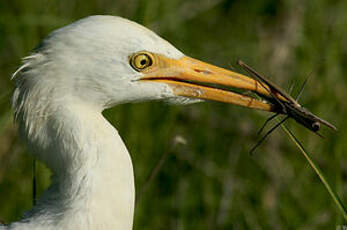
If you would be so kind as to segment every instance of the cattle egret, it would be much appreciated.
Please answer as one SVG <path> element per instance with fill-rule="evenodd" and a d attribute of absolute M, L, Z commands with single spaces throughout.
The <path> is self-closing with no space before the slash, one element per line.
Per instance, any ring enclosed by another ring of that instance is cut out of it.
<path fill-rule="evenodd" d="M 47 189 L 34 207 L 21 220 L 2 227 L 6 229 L 45 229 L 81 230 L 94 229 L 118 229 L 127 230 L 132 229 L 134 208 L 135 193 L 133 169 L 131 159 L 127 149 L 117 131 L 102 115 L 103 110 L 119 104 L 153 100 L 164 100 L 177 104 L 184 104 L 207 100 L 219 101 L 267 111 L 274 111 L 274 106 L 248 96 L 217 88 L 216 85 L 253 91 L 267 96 L 269 91 L 257 81 L 243 75 L 188 57 L 153 32 L 131 21 L 116 16 L 90 16 L 53 32 L 34 50 L 32 54 L 24 59 L 24 64 L 13 74 L 16 84 L 13 96 L 13 108 L 20 135 L 25 141 L 35 156 L 50 168 L 53 174 L 51 186 Z"/>

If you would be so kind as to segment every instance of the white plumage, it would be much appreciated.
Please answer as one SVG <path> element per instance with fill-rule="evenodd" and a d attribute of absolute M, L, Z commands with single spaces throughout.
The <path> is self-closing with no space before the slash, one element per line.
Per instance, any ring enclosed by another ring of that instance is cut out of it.
<path fill-rule="evenodd" d="M 188 58 L 170 44 L 151 31 L 135 23 L 119 17 L 107 16 L 91 16 L 56 31 L 49 35 L 31 55 L 24 59 L 24 63 L 12 77 L 17 81 L 13 97 L 13 107 L 20 134 L 37 158 L 44 162 L 53 172 L 52 183 L 33 209 L 28 212 L 22 220 L 8 225 L 5 229 L 84 229 L 118 229 L 127 230 L 132 229 L 135 196 L 133 168 L 130 156 L 117 131 L 101 114 L 102 110 L 123 103 L 164 99 L 178 103 L 195 102 L 201 99 L 209 99 L 222 101 L 270 111 L 269 105 L 241 95 L 236 97 L 233 93 L 183 82 L 181 80 L 198 80 L 235 86 L 267 93 L 257 82 L 239 74 Z M 131 65 L 134 54 L 145 51 L 152 62 L 147 69 L 138 69 Z"/>

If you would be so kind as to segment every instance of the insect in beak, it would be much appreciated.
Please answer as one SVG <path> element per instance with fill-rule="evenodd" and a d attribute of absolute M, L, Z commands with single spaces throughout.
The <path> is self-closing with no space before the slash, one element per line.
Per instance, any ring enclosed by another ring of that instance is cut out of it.
<path fill-rule="evenodd" d="M 335 131 L 337 131 L 336 127 L 330 123 L 315 115 L 307 109 L 300 105 L 297 100 L 293 98 L 282 89 L 278 86 L 257 72 L 249 66 L 240 60 L 236 63 L 239 65 L 258 80 L 269 93 L 271 95 L 270 97 L 259 94 L 263 99 L 275 104 L 278 109 L 275 114 L 266 120 L 259 133 L 263 130 L 267 123 L 276 117 L 281 114 L 286 115 L 286 117 L 277 124 L 266 133 L 251 150 L 251 153 L 262 143 L 269 134 L 282 124 L 288 119 L 291 118 L 311 131 L 321 137 L 324 137 L 318 132 L 322 124 Z M 298 98 L 300 96 L 306 82 L 306 80 L 299 93 Z M 281 99 L 284 98 L 285 100 Z"/>

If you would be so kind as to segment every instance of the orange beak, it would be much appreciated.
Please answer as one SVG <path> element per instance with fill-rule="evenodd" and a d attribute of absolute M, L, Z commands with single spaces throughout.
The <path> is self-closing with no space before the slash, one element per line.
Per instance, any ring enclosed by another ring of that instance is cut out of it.
<path fill-rule="evenodd" d="M 249 96 L 240 94 L 227 90 L 215 87 L 215 85 L 223 87 L 231 87 L 235 89 L 240 89 L 250 91 L 267 96 L 271 97 L 269 88 L 256 80 L 235 72 L 218 67 L 186 56 L 179 59 L 171 59 L 161 55 L 155 54 L 151 54 L 153 61 L 153 65 L 149 68 L 141 72 L 145 75 L 140 80 L 144 81 L 160 82 L 169 85 L 177 96 L 182 96 L 224 102 L 259 110 L 272 111 L 276 111 L 273 105 Z M 213 84 L 213 86 L 207 85 L 209 84 Z"/>

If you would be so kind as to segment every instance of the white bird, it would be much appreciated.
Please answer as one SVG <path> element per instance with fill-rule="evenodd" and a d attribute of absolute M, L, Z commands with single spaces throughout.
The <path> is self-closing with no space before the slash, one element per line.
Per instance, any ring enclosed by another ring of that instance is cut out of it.
<path fill-rule="evenodd" d="M 254 98 L 211 86 L 205 86 L 200 83 L 209 83 L 249 90 L 269 96 L 268 91 L 257 81 L 237 73 L 208 64 L 186 56 L 162 38 L 142 26 L 123 18 L 111 16 L 90 16 L 53 32 L 24 60 L 24 64 L 12 75 L 16 82 L 13 98 L 13 107 L 20 134 L 36 157 L 47 165 L 53 173 L 51 185 L 31 210 L 25 214 L 23 219 L 0 228 L 9 229 L 45 229 L 80 230 L 95 229 L 117 229 L 132 230 L 134 208 L 135 192 L 132 162 L 127 149 L 117 131 L 101 114 L 104 109 L 120 104 L 152 100 L 166 100 L 173 103 L 186 104 L 208 99 L 269 111 L 273 110 L 272 105 Z"/>

